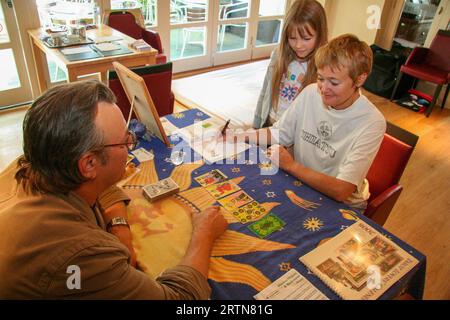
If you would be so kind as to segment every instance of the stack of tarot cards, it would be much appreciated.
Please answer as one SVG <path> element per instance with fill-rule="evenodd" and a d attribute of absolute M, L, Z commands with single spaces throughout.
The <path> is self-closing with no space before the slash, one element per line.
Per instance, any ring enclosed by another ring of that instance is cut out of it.
<path fill-rule="evenodd" d="M 160 199 L 179 192 L 179 186 L 170 178 L 166 178 L 155 183 L 144 186 L 143 191 L 144 196 L 151 202 L 153 202 Z"/>

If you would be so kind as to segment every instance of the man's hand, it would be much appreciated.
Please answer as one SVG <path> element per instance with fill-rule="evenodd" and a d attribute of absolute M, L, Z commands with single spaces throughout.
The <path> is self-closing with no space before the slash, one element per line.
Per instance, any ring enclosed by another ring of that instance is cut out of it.
<path fill-rule="evenodd" d="M 292 156 L 287 150 L 286 148 L 280 145 L 276 144 L 277 145 L 273 145 L 267 149 L 267 155 L 272 162 L 280 168 L 290 173 L 290 169 L 295 162 L 295 161 Z"/>
<path fill-rule="evenodd" d="M 214 242 L 218 237 L 222 235 L 227 228 L 228 227 L 228 223 L 221 213 L 219 206 L 213 206 L 208 208 L 201 213 L 194 213 L 193 218 L 193 233 L 197 235 L 201 235 L 203 237 L 208 237 L 204 240 Z"/>
<path fill-rule="evenodd" d="M 220 207 L 215 206 L 208 208 L 201 213 L 194 213 L 192 222 L 193 224 L 193 230 L 191 240 L 185 255 L 179 264 L 190 266 L 203 274 L 205 278 L 208 278 L 210 255 L 215 240 L 222 235 L 227 228 L 228 223 L 220 212 Z"/>

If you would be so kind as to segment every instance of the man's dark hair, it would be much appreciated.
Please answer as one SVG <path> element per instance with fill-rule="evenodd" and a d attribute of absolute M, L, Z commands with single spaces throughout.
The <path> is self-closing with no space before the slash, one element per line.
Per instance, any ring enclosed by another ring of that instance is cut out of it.
<path fill-rule="evenodd" d="M 20 169 L 16 174 L 16 180 L 28 191 L 35 193 L 67 193 L 79 187 L 87 179 L 81 175 L 78 167 L 78 161 L 83 154 L 103 144 L 103 133 L 96 128 L 95 119 L 98 110 L 97 106 L 99 102 L 115 103 L 115 97 L 111 90 L 101 82 L 90 80 L 61 85 L 49 89 L 34 102 L 26 113 L 23 124 L 23 144 L 24 154 L 19 160 Z M 104 150 L 99 151 L 102 161 L 105 161 Z"/>

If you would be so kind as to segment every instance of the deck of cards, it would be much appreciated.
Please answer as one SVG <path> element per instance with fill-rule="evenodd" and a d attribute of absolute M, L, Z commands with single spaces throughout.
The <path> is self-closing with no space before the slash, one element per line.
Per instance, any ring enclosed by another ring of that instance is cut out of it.
<path fill-rule="evenodd" d="M 146 185 L 143 189 L 143 193 L 145 197 L 149 202 L 153 202 L 160 199 L 179 192 L 179 186 L 170 178 L 166 178 L 155 183 Z"/>

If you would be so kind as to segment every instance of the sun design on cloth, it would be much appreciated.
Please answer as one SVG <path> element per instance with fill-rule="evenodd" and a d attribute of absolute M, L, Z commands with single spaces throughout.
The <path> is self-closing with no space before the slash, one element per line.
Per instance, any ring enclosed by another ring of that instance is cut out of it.
<path fill-rule="evenodd" d="M 181 119 L 185 117 L 186 116 L 182 113 L 175 113 L 174 112 L 173 117 L 177 119 Z"/>
<path fill-rule="evenodd" d="M 133 236 L 133 242 L 140 265 L 150 277 L 155 278 L 163 271 L 178 264 L 184 255 L 191 239 L 193 211 L 202 211 L 215 203 L 216 199 L 202 187 L 191 187 L 192 181 L 192 173 L 202 166 L 203 162 L 198 163 L 183 164 L 172 169 L 170 176 L 180 187 L 180 192 L 176 195 L 172 196 L 150 203 L 142 197 L 142 190 L 126 190 L 132 200 L 128 208 L 129 219 Z M 261 252 L 266 252 L 296 248 L 293 244 L 262 239 L 229 229 L 220 237 L 216 240 L 211 253 L 209 279 L 220 283 L 224 282 L 244 284 L 252 287 L 257 291 L 261 291 L 272 282 L 266 275 L 255 266 L 228 259 L 233 256 L 257 254 Z M 152 160 L 145 163 L 148 168 L 140 171 L 146 173 L 144 177 L 137 177 L 139 183 L 143 185 L 156 182 L 159 178 Z M 263 202 L 259 204 L 269 213 L 272 209 L 281 204 L 276 202 Z M 222 213 L 230 224 L 239 222 L 232 214 L 221 208 Z M 230 180 L 239 185 L 246 177 L 238 177 Z"/>
<path fill-rule="evenodd" d="M 310 217 L 312 218 L 307 218 L 303 223 L 303 227 L 306 229 L 310 231 L 316 231 L 320 230 L 323 225 L 323 222 L 319 219 L 315 217 Z"/>
<path fill-rule="evenodd" d="M 239 173 L 240 172 L 240 168 L 236 167 L 234 167 L 233 169 L 232 167 L 232 172 L 235 173 Z"/>
<path fill-rule="evenodd" d="M 272 184 L 272 180 L 270 179 L 265 179 L 262 181 L 263 185 L 267 185 L 267 186 Z"/>

